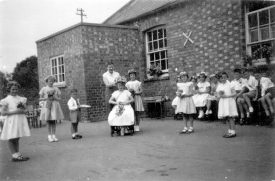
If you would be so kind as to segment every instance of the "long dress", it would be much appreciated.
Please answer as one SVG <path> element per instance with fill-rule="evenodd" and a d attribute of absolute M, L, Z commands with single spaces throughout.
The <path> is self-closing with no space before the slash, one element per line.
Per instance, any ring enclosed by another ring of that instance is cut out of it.
<path fill-rule="evenodd" d="M 218 118 L 221 119 L 227 117 L 237 117 L 238 115 L 237 107 L 236 102 L 233 96 L 229 98 L 220 98 L 219 102 L 218 111 Z M 235 91 L 235 90 L 232 85 L 228 80 L 226 83 L 219 83 L 216 90 L 216 91 L 219 95 L 222 91 L 225 96 L 229 96 L 233 94 Z"/>
<path fill-rule="evenodd" d="M 123 111 L 119 112 L 119 105 L 116 105 L 114 106 L 109 114 L 108 118 L 108 122 L 110 126 L 127 126 L 134 125 L 134 111 L 131 105 L 129 104 L 130 105 L 125 105 L 121 107 Z M 128 101 L 131 96 L 131 93 L 127 90 L 120 91 L 118 90 L 112 94 L 113 99 L 114 97 L 117 102 L 124 102 Z"/>
<path fill-rule="evenodd" d="M 132 89 L 135 93 L 140 91 L 141 86 L 141 82 L 137 80 L 133 80 L 135 81 L 128 81 L 125 86 L 126 86 L 128 90 Z M 135 111 L 144 111 L 144 109 L 142 99 L 140 95 L 134 95 L 133 99 L 134 98 L 135 107 Z"/>
<path fill-rule="evenodd" d="M 201 94 L 196 94 L 193 96 L 193 100 L 196 107 L 202 107 L 206 106 L 207 99 L 209 95 L 208 93 L 205 93 Z M 197 84 L 199 92 L 205 92 L 207 89 L 207 87 L 210 87 L 210 83 L 208 82 L 200 82 Z"/>
<path fill-rule="evenodd" d="M 22 137 L 26 136 L 30 136 L 30 131 L 26 116 L 25 114 L 12 114 L 14 115 L 10 115 L 6 116 L 3 128 L 1 135 L 1 140 L 7 140 Z M 27 100 L 26 98 L 18 96 L 14 96 L 8 95 L 7 97 L 1 100 L 1 104 L 5 107 L 6 107 L 8 111 L 14 111 L 17 109 L 17 105 L 21 102 L 21 103 L 26 104 Z"/>
<path fill-rule="evenodd" d="M 182 98 L 177 96 L 172 102 L 172 105 L 175 105 L 176 107 L 175 113 L 194 114 L 196 113 L 196 110 L 195 105 L 193 101 L 192 97 L 184 97 Z M 180 82 L 182 83 L 177 83 L 177 89 L 182 90 L 182 95 L 190 95 L 193 90 L 193 83 L 191 82 L 184 82 L 186 83 Z"/>
<path fill-rule="evenodd" d="M 60 105 L 58 101 L 54 100 L 53 102 L 52 100 L 51 108 L 50 110 L 47 108 L 47 104 L 44 103 L 42 108 L 41 111 L 40 119 L 43 121 L 56 120 L 63 120 L 64 118 L 64 116 Z M 41 89 L 39 93 L 41 98 L 48 98 L 48 92 L 53 90 L 55 95 L 60 97 L 61 93 L 59 89 L 56 87 L 52 87 L 46 86 Z M 50 111 L 49 117 L 48 116 L 48 112 Z"/>

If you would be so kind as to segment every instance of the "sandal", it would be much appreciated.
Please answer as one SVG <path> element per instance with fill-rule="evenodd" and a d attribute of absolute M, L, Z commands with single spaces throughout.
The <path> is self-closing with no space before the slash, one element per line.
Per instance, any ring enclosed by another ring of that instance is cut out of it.
<path fill-rule="evenodd" d="M 24 157 L 20 155 L 21 156 L 19 156 L 16 158 L 12 158 L 13 163 L 14 162 L 18 162 L 27 161 L 29 160 L 29 157 Z"/>

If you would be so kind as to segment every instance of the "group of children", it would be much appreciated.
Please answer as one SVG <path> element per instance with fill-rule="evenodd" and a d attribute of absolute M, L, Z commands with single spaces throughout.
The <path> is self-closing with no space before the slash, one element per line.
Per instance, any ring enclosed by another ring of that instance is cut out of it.
<path fill-rule="evenodd" d="M 234 78 L 231 82 L 226 72 L 221 72 L 217 74 L 210 75 L 208 78 L 205 72 L 200 73 L 198 77 L 191 77 L 190 79 L 186 72 L 181 72 L 178 77 L 177 82 L 177 89 L 176 96 L 172 102 L 172 105 L 175 110 L 175 114 L 182 114 L 184 118 L 184 129 L 179 133 L 190 133 L 194 132 L 193 124 L 193 120 L 198 110 L 198 118 L 200 119 L 207 115 L 214 113 L 211 108 L 214 101 L 218 101 L 218 118 L 227 120 L 229 127 L 228 132 L 223 136 L 226 138 L 231 138 L 236 136 L 235 124 L 235 120 L 238 116 L 240 120 L 240 124 L 243 124 L 246 119 L 250 118 L 254 110 L 252 102 L 257 101 L 263 108 L 267 117 L 274 115 L 275 99 L 275 88 L 271 79 L 266 76 L 267 69 L 245 68 L 237 68 L 233 70 Z M 188 129 L 187 122 L 191 122 Z M 274 75 L 271 75 L 272 79 L 274 79 Z"/>
<path fill-rule="evenodd" d="M 7 88 L 10 95 L 0 101 L 0 115 L 1 123 L 0 128 L 1 140 L 7 140 L 12 156 L 12 161 L 17 162 L 22 161 L 26 161 L 30 158 L 23 156 L 19 151 L 19 138 L 26 136 L 30 136 L 30 131 L 26 115 L 27 111 L 26 102 L 27 104 L 27 99 L 18 95 L 18 90 L 20 86 L 16 81 L 10 81 Z M 122 126 L 121 135 L 125 134 L 124 126 L 135 124 L 135 131 L 140 131 L 139 125 L 140 121 L 140 116 L 139 112 L 144 111 L 141 96 L 142 90 L 140 82 L 136 80 L 136 71 L 132 70 L 129 70 L 130 81 L 126 82 L 126 78 L 120 77 L 118 78 L 117 83 L 118 90 L 113 93 L 109 103 L 115 105 L 109 116 L 108 121 L 110 125 Z M 57 120 L 63 120 L 64 118 L 63 112 L 59 103 L 61 99 L 61 92 L 58 88 L 53 86 L 56 79 L 54 76 L 49 76 L 45 79 L 46 85 L 39 92 L 42 109 L 41 107 L 40 120 L 42 121 L 46 121 L 48 126 L 48 142 L 56 142 L 59 140 L 56 136 L 56 126 Z M 81 107 L 77 93 L 77 89 L 71 89 L 71 96 L 67 103 L 69 111 L 69 116 L 71 123 L 71 127 L 72 139 L 81 139 L 82 137 L 78 132 L 78 126 L 81 116 L 80 111 Z M 129 90 L 125 90 L 125 84 L 128 89 Z M 134 103 L 132 107 L 130 103 Z"/>
<path fill-rule="evenodd" d="M 204 72 L 199 75 L 199 81 L 194 77 L 189 78 L 187 72 L 181 72 L 178 79 L 176 97 L 172 102 L 176 114 L 181 112 L 184 116 L 184 128 L 179 132 L 182 134 L 194 132 L 193 121 L 198 110 L 198 118 L 202 118 L 205 115 L 212 114 L 211 105 L 213 101 L 218 101 L 218 118 L 227 120 L 229 127 L 228 132 L 223 136 L 226 138 L 236 137 L 235 118 L 240 117 L 240 121 L 250 117 L 253 110 L 252 101 L 259 101 L 264 109 L 266 116 L 270 116 L 274 114 L 275 100 L 275 88 L 270 78 L 255 69 L 242 69 L 236 68 L 234 71 L 234 78 L 231 82 L 227 73 L 223 72 L 208 77 Z M 126 127 L 134 125 L 134 131 L 140 131 L 140 114 L 144 109 L 141 96 L 142 92 L 141 82 L 136 79 L 136 71 L 132 69 L 128 71 L 129 79 L 128 83 L 125 77 L 118 77 L 116 81 L 117 90 L 112 93 L 109 103 L 114 105 L 108 117 L 108 122 L 110 126 L 119 127 L 122 137 L 127 131 Z M 1 109 L 1 119 L 4 119 L 4 124 L 1 133 L 1 140 L 8 140 L 8 145 L 12 155 L 12 161 L 26 161 L 30 158 L 23 156 L 19 151 L 19 139 L 24 136 L 30 136 L 30 132 L 26 116 L 26 105 L 27 99 L 18 95 L 18 90 L 21 86 L 16 82 L 13 81 L 8 84 L 9 95 L 0 101 Z M 58 141 L 56 134 L 56 121 L 65 119 L 59 102 L 61 98 L 61 93 L 59 89 L 53 86 L 55 80 L 55 76 L 48 76 L 45 80 L 47 85 L 40 90 L 40 101 L 44 101 L 40 116 L 41 121 L 47 121 L 48 127 L 48 142 L 54 142 Z M 78 98 L 76 89 L 72 89 L 70 98 L 67 103 L 70 113 L 72 139 L 81 139 L 82 137 L 78 132 L 78 124 L 80 120 L 80 110 L 81 106 Z M 206 79 L 209 78 L 209 83 Z"/>

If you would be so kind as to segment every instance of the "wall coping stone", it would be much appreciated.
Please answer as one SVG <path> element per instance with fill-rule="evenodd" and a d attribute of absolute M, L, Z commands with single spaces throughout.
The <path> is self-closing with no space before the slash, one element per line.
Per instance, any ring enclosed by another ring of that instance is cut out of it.
<path fill-rule="evenodd" d="M 59 35 L 63 33 L 79 27 L 82 26 L 100 27 L 112 28 L 125 29 L 129 29 L 138 30 L 138 27 L 133 26 L 117 25 L 104 24 L 90 23 L 79 23 L 74 25 L 59 31 L 36 41 L 36 45 L 37 44 L 41 42 L 51 38 Z"/>

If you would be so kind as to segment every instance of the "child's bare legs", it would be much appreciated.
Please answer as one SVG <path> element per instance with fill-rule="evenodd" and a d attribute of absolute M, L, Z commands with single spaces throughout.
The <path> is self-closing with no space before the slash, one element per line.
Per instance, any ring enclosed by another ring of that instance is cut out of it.
<path fill-rule="evenodd" d="M 184 114 L 183 115 L 183 124 L 184 126 L 183 130 L 182 130 L 178 133 L 183 134 L 188 132 L 187 123 L 188 115 Z"/>
<path fill-rule="evenodd" d="M 236 134 L 236 130 L 235 132 L 236 128 L 235 123 L 235 119 L 233 118 L 229 118 L 230 130 L 231 128 L 231 134 Z"/>
<path fill-rule="evenodd" d="M 270 93 L 269 93 L 265 95 L 264 98 L 268 104 L 268 106 L 270 110 L 271 114 L 274 114 L 274 110 L 275 106 L 273 103 L 275 102 L 273 102 L 274 98 L 272 101 Z"/>
<path fill-rule="evenodd" d="M 244 119 L 244 109 L 243 105 L 245 104 L 244 101 L 244 99 L 239 97 L 238 99 L 237 97 L 237 103 L 240 113 L 241 120 L 242 119 Z"/>
<path fill-rule="evenodd" d="M 16 138 L 8 140 L 8 146 L 11 152 L 13 158 L 17 158 L 21 156 L 21 154 L 19 152 L 19 138 Z M 26 161 L 25 159 L 24 161 Z"/>
<path fill-rule="evenodd" d="M 57 139 L 55 134 L 56 132 L 56 126 L 57 120 L 53 120 L 52 123 L 52 136 L 54 142 L 55 140 L 55 142 L 59 140 Z"/>
<path fill-rule="evenodd" d="M 188 115 L 189 119 L 189 124 L 190 124 L 189 128 L 189 132 L 193 132 L 194 131 L 193 124 L 194 118 L 193 120 L 193 115 L 189 114 L 191 115 Z"/>
<path fill-rule="evenodd" d="M 255 97 L 254 93 L 252 90 L 251 92 L 245 93 L 243 95 L 243 99 L 244 97 L 245 101 L 247 104 L 249 108 L 249 112 L 253 112 L 254 111 L 252 106 L 251 101 L 250 99 L 254 97 Z"/>
<path fill-rule="evenodd" d="M 207 109 L 205 114 L 207 115 L 212 113 L 211 110 L 211 105 L 212 101 L 211 100 L 207 100 L 207 101 L 206 105 Z"/>
<path fill-rule="evenodd" d="M 266 116 L 270 116 L 270 115 L 265 99 L 265 97 L 262 97 L 258 100 L 262 103 L 261 104 L 265 111 Z"/>

